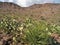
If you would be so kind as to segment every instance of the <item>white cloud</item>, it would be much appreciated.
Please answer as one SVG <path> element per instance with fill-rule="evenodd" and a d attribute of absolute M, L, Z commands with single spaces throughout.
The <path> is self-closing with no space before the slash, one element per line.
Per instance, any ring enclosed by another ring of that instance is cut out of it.
<path fill-rule="evenodd" d="M 53 0 L 46 0 L 42 3 L 53 3 Z"/>
<path fill-rule="evenodd" d="M 0 0 L 2 2 L 6 1 L 4 0 Z"/>
<path fill-rule="evenodd" d="M 5 2 L 12 2 L 18 5 L 23 7 L 27 7 L 34 4 L 39 4 L 50 3 L 55 3 L 53 2 L 57 3 L 60 2 L 59 0 L 0 0 L 0 1 Z"/>
<path fill-rule="evenodd" d="M 52 0 L 19 0 L 15 2 L 17 3 L 15 4 L 17 4 L 23 7 L 29 6 L 35 4 L 39 4 L 48 3 L 52 3 L 54 1 Z"/>
<path fill-rule="evenodd" d="M 9 2 L 13 2 L 13 0 L 9 0 Z"/>
<path fill-rule="evenodd" d="M 21 6 L 26 6 L 27 1 L 25 0 L 19 0 L 15 2 L 15 1 L 13 2 Z"/>

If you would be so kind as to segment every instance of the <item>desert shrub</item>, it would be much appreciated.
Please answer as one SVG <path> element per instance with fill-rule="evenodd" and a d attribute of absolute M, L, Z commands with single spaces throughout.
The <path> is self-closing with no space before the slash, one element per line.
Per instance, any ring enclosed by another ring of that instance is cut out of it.
<path fill-rule="evenodd" d="M 41 20 L 39 21 L 31 19 L 27 19 L 22 22 L 20 22 L 15 19 L 11 17 L 5 17 L 1 19 L 0 22 L 0 30 L 1 28 L 3 32 L 7 34 L 11 34 L 12 35 L 12 39 L 14 43 L 17 43 L 18 43 L 18 42 L 22 44 L 33 45 L 52 45 L 56 43 L 56 42 L 51 36 L 52 33 L 56 33 L 60 34 L 60 26 L 59 25 L 51 24 L 46 23 L 48 22 L 42 21 Z M 14 45 L 15 45 L 16 44 L 14 44 Z"/>
<path fill-rule="evenodd" d="M 8 16 L 4 17 L 0 20 L 0 28 L 2 32 L 3 30 L 3 33 L 8 34 L 6 35 L 11 34 L 12 38 L 12 39 L 16 44 L 16 42 L 20 42 L 21 40 L 21 35 L 23 27 L 22 25 L 21 27 L 21 23 L 15 19 L 11 17 L 6 17 Z M 7 38 L 8 38 L 8 37 L 7 36 Z"/>
<path fill-rule="evenodd" d="M 49 35 L 48 33 L 51 33 L 49 32 L 48 31 L 47 26 L 44 22 L 40 22 L 34 21 L 34 22 L 30 20 L 27 20 L 27 24 L 25 24 L 29 26 L 27 27 L 26 25 L 26 28 L 24 32 L 25 32 L 26 36 L 26 41 L 29 42 L 30 45 L 46 45 L 50 43 L 48 43 Z"/>
<path fill-rule="evenodd" d="M 25 39 L 29 44 L 30 45 L 55 45 L 56 41 L 56 40 L 51 37 L 51 34 L 54 33 L 58 33 L 60 31 L 60 27 L 54 24 L 51 24 L 53 25 L 46 23 L 48 22 L 42 21 L 37 21 L 29 19 L 27 21 L 26 19 L 25 25 L 26 23 L 25 27 L 26 26 L 24 33 L 25 31 L 25 37 L 26 35 Z"/>

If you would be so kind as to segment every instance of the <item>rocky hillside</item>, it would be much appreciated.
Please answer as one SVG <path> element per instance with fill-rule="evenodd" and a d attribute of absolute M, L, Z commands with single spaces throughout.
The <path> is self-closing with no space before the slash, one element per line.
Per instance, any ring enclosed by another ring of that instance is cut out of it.
<path fill-rule="evenodd" d="M 8 3 L 6 2 L 4 3 L 0 2 L 0 16 L 1 14 L 4 15 L 10 15 L 8 14 L 13 15 L 17 15 L 22 17 L 26 16 L 24 17 L 30 17 L 34 19 L 38 19 L 39 20 L 40 19 L 45 20 L 49 22 L 57 23 L 58 22 L 59 24 L 60 20 L 59 21 L 60 17 L 60 4 L 36 4 L 29 7 L 24 7 L 26 8 L 22 7 L 21 7 L 17 5 L 12 3 Z"/>
<path fill-rule="evenodd" d="M 36 41 L 37 43 L 36 39 L 37 37 L 38 42 L 41 42 L 41 43 L 38 43 L 42 45 L 42 43 L 44 43 L 43 45 L 45 44 L 46 45 L 46 44 L 49 45 L 51 44 L 49 43 L 53 43 L 51 45 L 57 45 L 55 44 L 60 45 L 60 8 L 60 4 L 36 4 L 29 7 L 21 7 L 15 4 L 11 3 L 3 2 L 5 3 L 0 2 L 0 45 L 29 45 L 27 44 L 31 45 L 29 44 L 32 43 L 34 45 L 36 44 L 37 45 L 35 42 Z M 31 42 L 26 41 L 28 42 L 25 43 L 25 41 L 25 37 L 28 37 L 26 39 L 28 40 Z M 43 20 L 47 22 L 49 23 L 42 22 L 44 21 L 42 21 L 40 24 L 40 20 Z M 25 31 L 27 35 L 28 33 L 28 36 L 26 36 L 24 32 Z M 49 37 L 49 41 L 46 43 L 46 39 L 47 41 Z M 41 41 L 41 39 L 45 40 L 42 42 Z M 26 17 L 28 20 L 25 21 Z M 33 38 L 29 38 L 29 36 L 31 37 Z M 33 39 L 32 41 L 29 40 Z M 52 24 L 52 25 L 49 24 L 53 23 Z M 32 35 L 32 36 L 29 35 L 33 34 Z M 13 18 L 8 18 L 11 17 Z M 56 26 L 55 24 L 56 22 Z M 59 25 L 57 25 L 58 23 Z M 58 32 L 59 34 L 57 34 Z M 50 39 L 51 37 L 51 41 Z M 32 31 L 29 31 L 30 30 Z"/>

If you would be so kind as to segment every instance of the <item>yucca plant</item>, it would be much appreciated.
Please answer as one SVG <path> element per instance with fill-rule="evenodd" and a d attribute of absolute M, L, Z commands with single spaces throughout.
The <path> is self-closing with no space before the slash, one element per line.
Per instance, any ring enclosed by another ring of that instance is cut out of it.
<path fill-rule="evenodd" d="M 25 25 L 28 25 L 28 27 L 26 26 L 24 33 L 25 31 L 25 39 L 29 44 L 30 45 L 55 45 L 56 41 L 56 40 L 51 37 L 51 34 L 54 33 L 59 32 L 57 27 L 59 26 L 54 25 L 56 26 L 46 23 L 48 22 L 42 21 L 40 21 L 30 20 L 25 21 L 28 23 Z M 29 24 L 30 24 L 30 25 L 29 26 Z M 54 30 L 54 31 L 53 32 L 53 30 Z"/>
<path fill-rule="evenodd" d="M 47 45 L 47 44 L 50 44 L 48 43 L 49 35 L 48 35 L 48 29 L 46 31 L 47 25 L 44 22 L 32 21 L 31 20 L 28 20 L 28 24 L 27 25 L 29 25 L 28 27 L 26 27 L 25 31 L 24 31 L 26 35 L 26 41 L 29 42 L 30 45 Z M 29 24 L 30 24 L 30 25 Z"/>

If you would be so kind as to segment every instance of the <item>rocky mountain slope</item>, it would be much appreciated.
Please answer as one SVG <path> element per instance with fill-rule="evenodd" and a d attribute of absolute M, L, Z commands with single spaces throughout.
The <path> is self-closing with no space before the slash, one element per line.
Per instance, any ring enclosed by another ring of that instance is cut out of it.
<path fill-rule="evenodd" d="M 58 22 L 59 24 L 60 20 L 59 21 L 60 17 L 60 4 L 36 4 L 29 7 L 24 7 L 26 8 L 22 7 L 21 7 L 17 5 L 12 3 L 8 3 L 6 2 L 4 3 L 0 2 L 0 16 L 1 14 L 4 15 L 17 15 L 21 17 L 25 17 L 23 16 L 27 17 L 31 17 L 31 18 L 39 20 L 40 19 L 45 20 L 49 22 L 57 23 Z"/>

